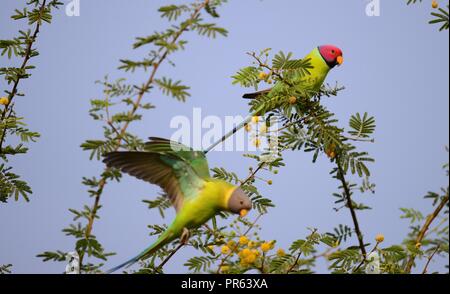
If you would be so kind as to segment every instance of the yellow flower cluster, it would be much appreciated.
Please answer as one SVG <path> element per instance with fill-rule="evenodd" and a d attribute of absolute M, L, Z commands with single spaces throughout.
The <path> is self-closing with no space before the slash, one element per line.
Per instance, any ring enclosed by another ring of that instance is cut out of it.
<path fill-rule="evenodd" d="M 385 238 L 383 234 L 378 234 L 375 239 L 377 243 L 381 243 L 383 242 Z"/>
<path fill-rule="evenodd" d="M 241 250 L 238 255 L 240 259 L 240 263 L 242 266 L 246 266 L 254 264 L 259 256 L 260 256 L 260 252 L 256 249 L 252 249 L 246 248 L 242 250 Z"/>
<path fill-rule="evenodd" d="M 251 240 L 246 236 L 241 236 L 236 240 L 231 240 L 221 247 L 221 253 L 224 255 L 234 255 L 236 252 L 239 259 L 240 265 L 244 267 L 250 266 L 256 263 L 262 255 L 274 249 L 275 241 L 266 242 L 256 241 Z M 286 253 L 280 248 L 277 252 L 277 256 L 285 256 Z M 221 272 L 227 272 L 227 268 L 221 270 Z"/>
<path fill-rule="evenodd" d="M 264 72 L 260 72 L 258 76 L 259 79 L 262 80 L 266 80 L 269 76 L 268 74 Z"/>
<path fill-rule="evenodd" d="M 266 81 L 268 84 L 272 84 L 273 82 L 271 78 L 271 74 L 265 72 L 261 72 L 258 74 L 258 78 L 262 81 Z"/>
<path fill-rule="evenodd" d="M 434 0 L 432 2 L 432 8 L 435 9 L 439 8 L 439 4 L 438 1 Z"/>
<path fill-rule="evenodd" d="M 333 144 L 329 146 L 325 151 L 325 152 L 330 159 L 332 159 L 336 158 L 337 155 L 336 150 L 336 145 Z"/>
<path fill-rule="evenodd" d="M 9 104 L 9 100 L 8 97 L 1 97 L 0 100 L 0 105 L 7 105 Z"/>
<path fill-rule="evenodd" d="M 293 96 L 290 96 L 288 100 L 289 104 L 293 105 L 297 103 L 297 97 Z"/>

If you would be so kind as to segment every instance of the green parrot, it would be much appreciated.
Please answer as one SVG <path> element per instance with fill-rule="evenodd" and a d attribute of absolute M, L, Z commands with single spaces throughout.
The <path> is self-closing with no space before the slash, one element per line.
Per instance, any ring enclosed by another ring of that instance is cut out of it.
<path fill-rule="evenodd" d="M 189 237 L 189 230 L 200 227 L 221 211 L 225 211 L 245 216 L 252 207 L 252 202 L 242 189 L 224 181 L 211 178 L 207 160 L 204 152 L 197 152 L 179 143 L 159 138 L 150 138 L 150 142 L 145 144 L 145 152 L 114 152 L 106 154 L 104 161 L 108 167 L 116 168 L 137 178 L 161 186 L 175 208 L 177 214 L 173 222 L 163 234 L 150 246 L 134 258 L 106 272 L 111 273 L 126 266 L 130 266 L 140 260 L 145 260 L 165 245 L 180 237 L 184 243 Z"/>
<path fill-rule="evenodd" d="M 310 70 L 310 75 L 294 80 L 296 86 L 300 86 L 304 90 L 308 90 L 314 93 L 319 91 L 327 76 L 331 69 L 332 69 L 336 66 L 343 64 L 344 60 L 342 50 L 335 46 L 331 45 L 324 45 L 315 48 L 312 52 L 305 57 L 304 60 L 309 59 L 312 67 Z M 241 123 L 225 135 L 219 140 L 213 143 L 210 147 L 205 150 L 205 154 L 209 152 L 232 136 L 251 121 L 252 117 L 260 115 L 260 108 L 250 115 Z M 251 99 L 256 99 L 261 96 L 266 94 L 269 95 L 273 94 L 276 95 L 284 87 L 279 81 L 273 88 L 253 93 L 245 94 L 242 98 Z"/>
<path fill-rule="evenodd" d="M 319 91 L 327 76 L 331 69 L 338 65 L 342 64 L 344 60 L 342 51 L 335 46 L 329 45 L 324 45 L 316 48 L 303 59 L 305 60 L 309 59 L 312 67 L 313 67 L 310 71 L 310 75 L 303 77 L 294 83 L 301 85 L 305 89 L 315 92 Z M 242 98 L 251 99 L 255 99 L 262 95 L 272 93 L 277 93 L 278 89 L 283 86 L 279 83 L 272 88 L 254 93 L 245 94 Z"/>

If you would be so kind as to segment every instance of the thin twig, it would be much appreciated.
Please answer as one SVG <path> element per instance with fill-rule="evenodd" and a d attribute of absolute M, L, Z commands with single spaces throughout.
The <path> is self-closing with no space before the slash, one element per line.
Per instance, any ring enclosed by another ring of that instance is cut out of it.
<path fill-rule="evenodd" d="M 357 272 L 361 267 L 367 259 L 368 258 L 364 259 L 360 262 L 360 263 L 353 271 L 353 273 Z M 377 242 L 373 249 L 372 249 L 368 255 L 368 256 L 377 250 L 379 245 L 382 242 Z"/>
<path fill-rule="evenodd" d="M 422 272 L 422 274 L 427 274 L 427 271 L 430 264 L 432 260 L 435 255 L 439 250 L 440 249 L 440 245 L 439 244 L 433 252 L 431 256 L 429 256 L 426 264 Z"/>
<path fill-rule="evenodd" d="M 156 271 L 160 271 L 169 260 L 184 246 L 187 245 L 184 243 L 180 243 L 164 260 L 156 269 Z"/>
<path fill-rule="evenodd" d="M 27 45 L 25 52 L 24 59 L 20 68 L 20 72 L 23 72 L 27 66 L 30 59 L 31 59 L 32 47 L 35 42 L 40 31 L 41 21 L 37 21 L 35 29 Z M 1 121 L 4 121 L 6 117 L 13 100 L 16 96 L 19 84 L 23 77 L 18 76 L 13 85 L 12 91 L 10 92 L 8 102 L 5 106 L 1 116 Z M 0 154 L 3 154 L 3 146 L 5 139 L 7 131 L 6 124 L 0 139 Z M 42 15 L 44 10 L 46 6 L 46 0 L 44 0 L 40 8 L 40 14 Z M 12 107 L 9 113 L 8 118 L 11 116 L 12 112 Z"/>
<path fill-rule="evenodd" d="M 360 229 L 359 223 L 355 210 L 353 206 L 353 202 L 351 198 L 351 193 L 344 175 L 344 172 L 339 161 L 339 158 L 337 158 L 338 174 L 338 178 L 341 182 L 344 190 L 344 192 L 351 215 L 355 230 L 358 240 L 360 249 L 363 256 L 363 261 L 365 261 L 367 257 L 367 253 L 365 247 L 363 237 L 363 235 Z"/>
<path fill-rule="evenodd" d="M 362 138 L 355 136 L 343 136 L 343 138 L 351 141 L 362 142 L 364 142 L 375 143 L 375 139 L 371 138 Z"/>
<path fill-rule="evenodd" d="M 261 274 L 265 274 L 265 266 L 266 252 L 263 252 L 262 260 L 261 264 L 261 268 L 260 269 Z"/>
<path fill-rule="evenodd" d="M 449 201 L 449 195 L 447 194 L 433 212 L 433 213 L 428 216 L 417 237 L 415 241 L 416 245 L 417 244 L 421 243 L 425 236 L 429 228 L 441 211 Z M 414 264 L 414 262 L 416 257 L 413 253 L 413 255 L 411 255 L 407 263 L 405 270 L 406 273 L 410 273 Z"/>
<path fill-rule="evenodd" d="M 283 82 L 287 85 L 293 87 L 294 85 L 290 82 L 285 79 L 281 74 L 269 66 L 265 63 L 257 56 L 255 52 L 247 53 L 247 54 L 255 59 L 260 67 L 265 68 L 271 72 L 274 75 L 279 78 L 279 80 Z"/>
<path fill-rule="evenodd" d="M 288 274 L 292 272 L 293 270 L 298 264 L 300 260 L 300 258 L 303 252 L 301 251 L 300 251 L 297 256 L 295 261 L 289 268 L 286 272 L 286 274 Z M 310 236 L 310 238 L 308 238 L 307 242 L 309 242 L 311 237 L 315 234 L 316 234 L 317 230 L 318 229 L 315 229 Z"/>

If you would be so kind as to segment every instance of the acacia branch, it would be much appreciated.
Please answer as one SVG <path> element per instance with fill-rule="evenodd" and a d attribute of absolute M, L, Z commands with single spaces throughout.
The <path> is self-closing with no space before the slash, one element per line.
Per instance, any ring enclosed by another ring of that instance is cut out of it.
<path fill-rule="evenodd" d="M 351 194 L 350 189 L 347 182 L 345 178 L 345 175 L 338 158 L 337 159 L 338 173 L 337 178 L 341 181 L 344 192 L 345 198 L 346 196 L 347 205 L 350 211 L 355 230 L 358 240 L 360 249 L 363 256 L 363 261 L 367 259 L 367 254 L 364 243 L 363 236 L 355 210 L 353 206 L 353 202 L 351 198 Z"/>
<path fill-rule="evenodd" d="M 433 212 L 433 213 L 428 216 L 417 237 L 415 241 L 416 244 L 421 243 L 430 227 L 433 222 L 437 217 L 442 210 L 449 201 L 449 195 L 447 194 Z M 413 253 L 413 255 L 411 255 L 407 263 L 405 271 L 407 273 L 411 273 L 412 268 L 416 257 Z"/>
<path fill-rule="evenodd" d="M 136 99 L 133 103 L 132 109 L 128 113 L 128 118 L 131 118 L 122 126 L 116 139 L 118 145 L 114 149 L 116 152 L 120 147 L 121 143 L 128 129 L 132 118 L 139 108 L 140 105 L 143 98 L 148 91 L 155 80 L 156 75 L 160 67 L 170 54 L 170 49 L 166 49 L 156 62 L 153 65 L 152 71 L 148 79 L 142 87 L 140 88 Z M 98 209 L 100 205 L 100 199 L 107 181 L 107 177 L 104 175 L 99 182 L 93 206 L 92 207 L 85 233 L 85 237 L 86 239 L 90 237 Z M 199 4 L 186 22 L 185 21 L 178 31 L 173 37 L 169 47 L 175 44 L 184 32 L 188 30 L 193 20 L 197 18 L 202 10 L 208 5 L 210 0 L 205 0 L 203 3 Z M 80 266 L 82 263 L 85 252 L 80 252 Z"/>
<path fill-rule="evenodd" d="M 156 269 L 157 272 L 161 270 L 164 266 L 179 250 L 186 245 L 186 244 L 182 242 L 173 250 L 172 251 Z"/>
<path fill-rule="evenodd" d="M 297 256 L 295 261 L 292 265 L 287 271 L 286 274 L 288 274 L 292 272 L 293 270 L 298 264 L 300 260 L 300 258 L 303 252 L 301 251 L 300 251 Z M 317 229 L 315 229 L 310 236 L 310 238 L 308 238 L 307 242 L 309 242 L 312 237 L 317 233 Z"/>
<path fill-rule="evenodd" d="M 422 272 L 422 274 L 427 274 L 427 271 L 430 264 L 435 255 L 439 250 L 440 249 L 440 245 L 439 244 L 430 256 L 429 256 L 426 264 Z"/>
<path fill-rule="evenodd" d="M 30 59 L 31 59 L 32 49 L 33 44 L 36 42 L 38 34 L 39 34 L 41 25 L 41 20 L 37 20 L 35 28 L 31 38 L 27 42 L 27 46 L 25 50 L 24 58 L 20 68 L 19 72 L 23 72 L 27 66 Z M 14 82 L 13 87 L 10 93 L 8 98 L 8 102 L 5 106 L 3 111 L 1 115 L 1 121 L 5 121 L 5 118 L 10 118 L 13 112 L 13 105 L 12 103 L 17 93 L 20 82 L 23 78 L 22 76 L 18 75 L 16 80 Z M 0 139 L 0 154 L 3 154 L 3 146 L 6 136 L 7 131 L 8 129 L 6 125 L 5 126 L 2 133 Z M 39 10 L 41 15 L 42 15 L 45 9 L 47 0 L 44 0 L 41 5 Z"/>
<path fill-rule="evenodd" d="M 216 273 L 219 274 L 221 273 L 221 269 L 228 259 L 233 253 L 237 248 L 238 250 L 238 244 L 236 244 L 230 251 L 221 261 Z M 243 235 L 243 236 L 247 236 L 254 227 L 259 220 L 262 216 L 264 214 L 259 213 L 255 220 L 252 222 L 246 231 Z"/>
<path fill-rule="evenodd" d="M 265 63 L 257 56 L 255 52 L 250 52 L 252 53 L 246 53 L 250 56 L 253 57 L 261 68 L 264 68 L 268 70 L 274 75 L 281 81 L 285 83 L 287 85 L 293 87 L 294 85 L 290 82 L 285 79 L 282 74 L 272 68 Z"/>

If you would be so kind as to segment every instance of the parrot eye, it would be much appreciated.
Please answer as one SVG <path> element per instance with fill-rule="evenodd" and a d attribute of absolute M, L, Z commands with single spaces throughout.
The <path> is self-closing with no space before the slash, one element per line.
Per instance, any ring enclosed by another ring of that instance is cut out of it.
<path fill-rule="evenodd" d="M 244 203 L 244 201 L 240 201 L 240 204 L 243 205 Z"/>
<path fill-rule="evenodd" d="M 334 56 L 336 52 L 335 51 L 335 50 L 332 50 L 331 52 Z"/>

